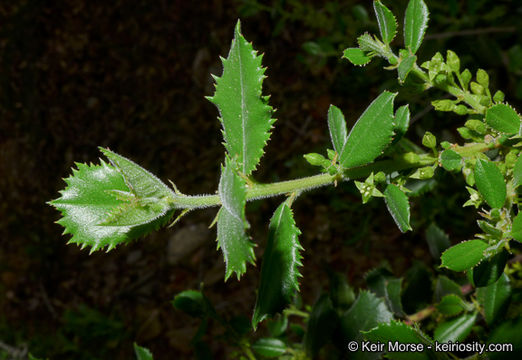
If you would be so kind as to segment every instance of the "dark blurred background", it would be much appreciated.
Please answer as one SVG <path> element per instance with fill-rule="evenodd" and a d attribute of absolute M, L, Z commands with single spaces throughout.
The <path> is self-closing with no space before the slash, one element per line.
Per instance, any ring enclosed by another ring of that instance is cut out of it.
<path fill-rule="evenodd" d="M 417 143 L 426 129 L 449 141 L 462 141 L 455 130 L 465 119 L 452 114 L 430 112 L 429 101 L 439 94 L 414 94 L 406 87 L 398 87 L 394 72 L 383 70 L 384 61 L 375 61 L 365 68 L 354 67 L 339 58 L 344 48 L 355 45 L 356 37 L 365 31 L 378 32 L 370 1 L 223 0 L 209 1 L 5 1 L 0 1 L 0 359 L 13 357 L 16 351 L 50 359 L 132 359 L 132 341 L 151 349 L 156 359 L 193 358 L 190 342 L 199 322 L 173 309 L 170 302 L 177 292 L 204 284 L 205 292 L 217 309 L 228 316 L 250 317 L 254 304 L 260 266 L 250 267 L 239 283 L 235 278 L 223 283 L 224 266 L 221 253 L 216 250 L 215 229 L 207 229 L 217 210 L 213 209 L 191 213 L 172 229 L 163 230 L 111 252 L 90 254 L 70 244 L 56 223 L 59 213 L 44 203 L 57 197 L 74 162 L 99 162 L 98 146 L 105 146 L 141 164 L 164 180 L 172 179 L 183 193 L 212 193 L 216 190 L 223 153 L 216 108 L 203 97 L 214 92 L 210 73 L 221 75 L 219 57 L 227 54 L 236 21 L 241 17 L 244 36 L 263 54 L 268 77 L 263 86 L 278 120 L 256 178 L 261 181 L 274 181 L 312 174 L 316 171 L 301 158 L 305 152 L 323 152 L 329 142 L 326 115 L 329 104 L 336 104 L 352 123 L 382 89 L 399 90 L 398 105 L 409 101 L 415 121 L 407 136 Z M 350 184 L 317 190 L 301 197 L 295 204 L 296 222 L 303 232 L 304 266 L 301 283 L 303 302 L 312 304 L 327 282 L 327 268 L 342 272 L 354 286 L 362 285 L 364 272 L 386 260 L 398 276 L 416 260 L 433 266 L 423 234 L 426 225 L 435 220 L 457 242 L 476 232 L 473 209 L 459 207 L 466 200 L 461 177 L 438 173 L 439 186 L 414 203 L 412 217 L 415 232 L 401 235 L 378 198 L 363 207 L 356 189 Z M 427 1 L 431 14 L 427 38 L 419 54 L 420 63 L 449 48 L 461 55 L 461 63 L 474 73 L 480 67 L 489 72 L 493 89 L 503 89 L 507 101 L 522 110 L 522 4 L 518 1 Z M 267 223 L 280 198 L 249 203 L 247 215 L 259 260 L 266 241 Z M 215 358 L 227 358 L 228 349 L 217 326 L 206 339 Z M 402 21 L 406 1 L 384 1 Z M 401 45 L 401 35 L 393 43 Z"/>

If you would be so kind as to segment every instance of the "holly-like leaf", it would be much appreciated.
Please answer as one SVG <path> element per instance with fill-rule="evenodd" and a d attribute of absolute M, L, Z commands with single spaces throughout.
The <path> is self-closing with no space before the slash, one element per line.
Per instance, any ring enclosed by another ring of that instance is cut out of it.
<path fill-rule="evenodd" d="M 504 269 L 508 259 L 509 254 L 504 248 L 498 253 L 493 255 L 483 261 L 472 269 L 472 274 L 473 282 L 476 287 L 482 287 L 490 285 L 496 282 L 504 272 Z"/>
<path fill-rule="evenodd" d="M 395 222 L 401 231 L 401 232 L 405 232 L 411 230 L 410 221 L 410 208 L 407 195 L 403 192 L 400 188 L 393 184 L 389 184 L 384 191 L 385 201 L 387 207 Z"/>
<path fill-rule="evenodd" d="M 521 134 L 521 121 L 520 117 L 515 110 L 508 105 L 501 103 L 502 104 L 497 104 L 487 109 L 485 118 L 488 125 L 494 129 L 501 132 L 508 134 Z"/>
<path fill-rule="evenodd" d="M 410 0 L 406 10 L 404 25 L 404 35 L 405 47 L 410 49 L 410 50 L 414 55 L 421 45 L 427 26 L 429 18 L 429 12 L 427 7 L 423 0 Z"/>
<path fill-rule="evenodd" d="M 273 358 L 278 357 L 282 355 L 286 352 L 286 347 L 285 343 L 281 340 L 276 338 L 260 338 L 256 342 L 252 344 L 252 349 L 258 354 L 266 358 Z"/>
<path fill-rule="evenodd" d="M 385 268 L 378 268 L 370 271 L 366 276 L 366 282 L 369 289 L 379 297 L 384 299 L 389 309 L 398 316 L 403 316 L 404 312 L 402 306 L 401 298 L 402 278 L 394 278 L 391 273 Z"/>
<path fill-rule="evenodd" d="M 415 65 L 417 59 L 417 55 L 410 55 L 400 61 L 398 68 L 398 76 L 401 83 L 403 83 L 406 79 L 408 75 Z"/>
<path fill-rule="evenodd" d="M 377 19 L 382 39 L 384 43 L 389 44 L 394 38 L 397 32 L 397 22 L 395 17 L 391 11 L 384 5 L 379 0 L 375 0 L 373 4 Z"/>
<path fill-rule="evenodd" d="M 241 177 L 234 172 L 234 162 L 227 157 L 224 168 L 223 166 L 218 190 L 222 205 L 217 218 L 217 235 L 218 247 L 222 250 L 226 266 L 225 281 L 235 272 L 238 279 L 246 270 L 246 263 L 249 262 L 253 264 L 255 257 L 253 249 L 253 244 L 249 239 L 246 233 L 247 223 L 245 216 L 246 193 L 245 182 Z"/>
<path fill-rule="evenodd" d="M 134 349 L 136 357 L 136 360 L 153 360 L 153 356 L 151 352 L 146 348 L 139 346 L 135 343 L 134 344 Z"/>
<path fill-rule="evenodd" d="M 415 360 L 419 359 L 424 360 L 432 359 L 432 350 L 426 348 L 427 345 L 431 345 L 431 342 L 427 336 L 418 330 L 399 321 L 392 320 L 390 323 L 381 323 L 376 327 L 364 333 L 364 337 L 374 343 L 378 342 L 391 345 L 396 343 L 401 344 L 422 344 L 423 351 L 391 351 L 386 354 L 386 358 L 401 360 Z"/>
<path fill-rule="evenodd" d="M 440 324 L 434 331 L 434 339 L 439 342 L 442 343 L 462 341 L 468 336 L 472 328 L 476 321 L 477 313 L 471 314 L 464 314 L 456 318 Z"/>
<path fill-rule="evenodd" d="M 503 176 L 497 166 L 493 162 L 481 159 L 477 159 L 474 170 L 474 176 L 476 185 L 480 193 L 491 208 L 500 208 L 504 205 L 506 197 L 506 184 Z"/>
<path fill-rule="evenodd" d="M 454 271 L 462 271 L 470 269 L 481 261 L 484 257 L 484 250 L 488 249 L 488 244 L 480 240 L 471 240 L 462 242 L 450 248 L 441 255 L 442 264 L 440 265 Z"/>
<path fill-rule="evenodd" d="M 363 51 L 359 48 L 348 48 L 343 51 L 343 58 L 345 58 L 350 61 L 353 65 L 362 66 L 366 65 L 367 64 L 371 61 L 371 57 L 366 55 L 364 51 Z"/>
<path fill-rule="evenodd" d="M 277 208 L 270 221 L 268 239 L 262 263 L 260 284 L 255 308 L 252 321 L 253 327 L 256 328 L 258 323 L 267 317 L 282 311 L 290 302 L 293 296 L 298 289 L 298 280 L 299 274 L 298 267 L 302 265 L 300 251 L 304 248 L 299 244 L 298 237 L 300 232 L 295 223 L 292 212 L 287 201 L 285 201 Z"/>
<path fill-rule="evenodd" d="M 511 287 L 509 278 L 506 274 L 502 274 L 502 276 L 494 283 L 486 287 L 480 288 L 477 291 L 477 299 L 484 309 L 485 321 L 491 326 L 506 310 L 511 296 Z"/>
<path fill-rule="evenodd" d="M 434 223 L 431 223 L 426 231 L 426 238 L 429 248 L 430 253 L 434 259 L 438 260 L 443 252 L 444 251 L 451 246 L 448 235 Z"/>
<path fill-rule="evenodd" d="M 330 105 L 328 112 L 328 123 L 329 131 L 334 150 L 340 153 L 343 148 L 347 138 L 347 133 L 346 122 L 343 114 L 340 109 L 333 105 Z"/>
<path fill-rule="evenodd" d="M 61 197 L 48 203 L 60 211 L 63 217 L 56 222 L 65 228 L 64 233 L 73 235 L 68 243 L 75 243 L 83 248 L 87 246 L 91 247 L 91 253 L 95 251 L 106 247 L 110 250 L 119 244 L 124 243 L 153 231 L 166 223 L 174 213 L 169 204 L 170 189 L 157 203 L 139 202 L 143 199 L 137 197 L 135 189 L 130 189 L 128 185 L 136 184 L 135 180 L 130 182 L 124 176 L 122 171 L 102 161 L 100 165 L 77 164 L 78 170 L 73 169 L 73 175 L 66 179 L 67 187 L 61 191 Z M 128 194 L 132 201 L 122 200 L 122 196 L 116 194 Z M 116 217 L 113 224 L 107 223 L 112 217 Z M 127 219 L 122 215 L 133 215 Z M 140 167 L 133 162 L 133 166 Z"/>
<path fill-rule="evenodd" d="M 393 135 L 394 120 L 393 107 L 393 100 L 397 94 L 385 91 L 373 101 L 359 118 L 351 130 L 345 143 L 340 153 L 340 164 L 346 168 L 350 168 L 367 164 L 375 160 L 391 142 Z"/>
<path fill-rule="evenodd" d="M 337 326 L 339 320 L 336 312 L 333 307 L 331 300 L 327 294 L 322 294 L 314 305 L 311 311 L 307 324 L 307 329 L 303 340 L 306 353 L 312 358 L 316 356 L 319 351 L 326 343 L 332 339 L 332 334 Z"/>
<path fill-rule="evenodd" d="M 227 59 L 222 59 L 223 67 L 223 73 L 221 77 L 214 77 L 216 84 L 216 90 L 213 97 L 207 98 L 219 108 L 225 144 L 229 157 L 236 160 L 240 171 L 247 176 L 256 168 L 263 153 L 263 149 L 270 136 L 270 130 L 275 120 L 271 118 L 273 109 L 268 105 L 268 97 L 262 95 L 262 82 L 265 70 L 261 64 L 262 56 L 258 56 L 252 45 L 245 40 L 240 31 L 240 22 L 238 21 L 235 30 L 235 34 Z"/>

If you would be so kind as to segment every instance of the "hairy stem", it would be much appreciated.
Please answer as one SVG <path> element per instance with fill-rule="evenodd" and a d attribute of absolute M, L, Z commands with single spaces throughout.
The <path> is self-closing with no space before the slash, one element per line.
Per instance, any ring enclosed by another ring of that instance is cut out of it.
<path fill-rule="evenodd" d="M 406 157 L 402 156 L 395 159 L 379 161 L 374 163 L 359 167 L 347 169 L 342 176 L 338 174 L 321 174 L 297 179 L 266 184 L 253 184 L 247 187 L 246 199 L 251 200 L 282 195 L 294 192 L 300 192 L 327 185 L 335 184 L 338 181 L 345 181 L 354 179 L 365 178 L 373 172 L 382 171 L 386 173 L 435 164 L 436 159 L 427 155 L 419 155 L 418 159 L 414 161 L 409 161 Z M 186 195 L 179 195 L 169 200 L 176 209 L 192 209 L 209 207 L 222 205 L 219 195 L 198 195 L 194 196 Z"/>

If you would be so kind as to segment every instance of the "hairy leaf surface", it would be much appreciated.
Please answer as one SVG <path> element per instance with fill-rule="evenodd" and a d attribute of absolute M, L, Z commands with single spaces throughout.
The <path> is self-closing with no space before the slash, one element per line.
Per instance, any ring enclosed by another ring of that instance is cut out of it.
<path fill-rule="evenodd" d="M 268 97 L 262 96 L 262 85 L 265 69 L 261 64 L 262 56 L 258 56 L 252 45 L 245 40 L 240 31 L 240 22 L 238 21 L 235 30 L 235 34 L 227 59 L 222 59 L 223 67 L 223 73 L 221 77 L 215 77 L 216 89 L 214 96 L 207 98 L 218 107 L 223 128 L 224 144 L 230 157 L 236 161 L 242 174 L 248 175 L 256 168 L 263 153 L 263 149 L 270 136 L 270 130 L 275 120 L 271 118 L 273 109 L 268 105 Z"/>
<path fill-rule="evenodd" d="M 63 217 L 56 222 L 65 227 L 64 233 L 73 235 L 68 243 L 76 243 L 82 247 L 89 246 L 92 252 L 106 247 L 110 250 L 117 245 L 146 234 L 166 223 L 173 213 L 166 203 L 160 204 L 155 204 L 142 212 L 137 207 L 115 195 L 115 191 L 129 194 L 130 190 L 121 171 L 102 161 L 100 165 L 77 164 L 78 170 L 73 169 L 73 175 L 66 179 L 67 187 L 61 191 L 61 197 L 49 203 L 59 210 Z M 104 225 L 118 211 L 132 213 L 133 217 L 124 221 L 120 219 L 113 224 Z M 144 209 L 149 205 L 143 204 Z M 121 210 L 129 206 L 128 210 Z"/>
<path fill-rule="evenodd" d="M 349 168 L 364 165 L 375 160 L 391 142 L 393 135 L 394 122 L 393 103 L 396 93 L 392 93 L 385 91 L 373 101 L 359 118 L 351 130 L 345 143 L 340 153 L 340 164 L 346 168 Z"/>
<path fill-rule="evenodd" d="M 378 0 L 373 3 L 375 13 L 377 18 L 382 40 L 384 43 L 389 44 L 394 38 L 397 32 L 397 22 L 395 17 L 391 11 L 387 7 L 381 3 L 382 2 Z"/>
<path fill-rule="evenodd" d="M 410 208 L 407 195 L 395 185 L 389 184 L 384 191 L 385 201 L 387 207 L 395 222 L 401 231 L 401 232 L 405 232 L 411 230 L 410 221 Z"/>
<path fill-rule="evenodd" d="M 410 50 L 414 55 L 419 48 L 422 42 L 427 26 L 429 18 L 429 12 L 427 7 L 423 0 L 410 0 L 406 10 L 404 25 L 404 33 L 405 47 L 410 49 Z"/>
<path fill-rule="evenodd" d="M 346 122 L 343 114 L 340 109 L 333 105 L 330 105 L 328 112 L 328 123 L 329 131 L 333 147 L 335 151 L 339 154 L 342 150 L 346 141 L 347 137 L 347 133 Z"/>
<path fill-rule="evenodd" d="M 470 269 L 481 261 L 484 257 L 484 251 L 488 246 L 488 244 L 480 240 L 471 240 L 462 242 L 450 248 L 443 253 L 441 257 L 442 262 L 441 266 L 446 267 L 454 271 L 462 271 Z"/>
<path fill-rule="evenodd" d="M 348 48 L 344 50 L 343 54 L 343 58 L 345 58 L 351 62 L 353 64 L 359 66 L 363 66 L 367 64 L 371 61 L 371 57 L 366 55 L 364 51 L 363 51 L 359 48 Z"/>
<path fill-rule="evenodd" d="M 245 231 L 247 226 L 245 215 L 246 194 L 245 181 L 233 171 L 234 166 L 233 162 L 227 157 L 225 166 L 223 167 L 218 190 L 222 203 L 217 220 L 217 233 L 218 247 L 222 250 L 226 266 L 225 281 L 235 272 L 238 279 L 246 270 L 246 262 L 254 263 L 254 257 L 253 244 L 249 239 Z"/>
<path fill-rule="evenodd" d="M 516 134 L 521 135 L 521 121 L 520 117 L 517 113 L 513 108 L 506 104 L 497 104 L 487 109 L 486 114 L 486 122 L 489 126 L 498 131 L 508 134 Z"/>
<path fill-rule="evenodd" d="M 303 250 L 298 240 L 300 232 L 295 223 L 292 212 L 286 200 L 276 210 L 272 217 L 269 227 L 268 241 L 263 257 L 263 261 L 261 269 L 261 279 L 256 304 L 252 321 L 254 329 L 258 323 L 267 317 L 282 311 L 290 302 L 295 293 L 299 287 L 298 280 L 299 274 L 298 267 L 302 265 L 301 261 L 302 257 L 298 251 Z"/>

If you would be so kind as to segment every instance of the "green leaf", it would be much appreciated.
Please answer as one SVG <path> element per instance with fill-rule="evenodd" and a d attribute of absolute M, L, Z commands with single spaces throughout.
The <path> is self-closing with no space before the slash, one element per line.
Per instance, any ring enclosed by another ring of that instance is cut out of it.
<path fill-rule="evenodd" d="M 274 358 L 280 356 L 286 352 L 286 346 L 284 342 L 279 339 L 275 338 L 260 338 L 252 345 L 252 349 L 258 354 L 265 357 L 270 358 Z"/>
<path fill-rule="evenodd" d="M 357 38 L 357 41 L 360 49 L 364 52 L 369 56 L 379 56 L 387 59 L 388 54 L 386 48 L 384 44 L 369 33 L 365 33 Z"/>
<path fill-rule="evenodd" d="M 385 266 L 380 268 L 374 269 L 368 272 L 365 279 L 369 289 L 379 297 L 384 299 L 389 309 L 398 316 L 403 316 L 404 312 L 402 307 L 401 296 L 402 278 L 394 278 L 389 270 Z"/>
<path fill-rule="evenodd" d="M 235 30 L 235 34 L 227 59 L 222 59 L 223 67 L 223 73 L 221 77 L 215 77 L 216 89 L 214 96 L 207 98 L 218 107 L 220 114 L 220 120 L 223 126 L 223 134 L 226 148 L 230 157 L 236 160 L 240 170 L 243 174 L 248 175 L 256 168 L 263 153 L 263 149 L 270 136 L 270 130 L 275 120 L 271 118 L 273 109 L 268 105 L 268 97 L 262 96 L 262 82 L 265 70 L 261 64 L 262 56 L 258 56 L 252 45 L 245 40 L 240 31 L 240 22 L 238 21 Z"/>
<path fill-rule="evenodd" d="M 174 297 L 172 304 L 175 308 L 184 312 L 191 316 L 196 317 L 204 317 L 207 313 L 209 308 L 207 299 L 204 296 L 200 291 L 192 290 L 185 290 Z"/>
<path fill-rule="evenodd" d="M 445 276 L 443 274 L 437 278 L 435 285 L 435 301 L 441 301 L 443 297 L 447 295 L 452 294 L 462 297 L 462 292 L 460 287 L 457 283 Z"/>
<path fill-rule="evenodd" d="M 482 262 L 472 269 L 473 282 L 476 287 L 484 287 L 496 282 L 504 272 L 504 269 L 508 259 L 509 254 L 504 248 L 500 252 L 482 261 Z"/>
<path fill-rule="evenodd" d="M 334 150 L 339 154 L 342 150 L 347 138 L 347 133 L 346 122 L 343 114 L 340 109 L 333 105 L 330 105 L 328 112 L 328 123 L 329 131 Z"/>
<path fill-rule="evenodd" d="M 407 195 L 395 185 L 389 184 L 386 188 L 384 192 L 386 205 L 395 222 L 401 231 L 401 232 L 405 232 L 411 230 L 410 221 L 410 208 Z"/>
<path fill-rule="evenodd" d="M 481 261 L 484 257 L 484 251 L 488 246 L 488 244 L 479 240 L 471 240 L 462 242 L 450 248 L 441 255 L 442 264 L 440 265 L 454 271 L 462 271 L 470 269 Z"/>
<path fill-rule="evenodd" d="M 334 309 L 331 301 L 327 294 L 323 294 L 318 299 L 311 310 L 307 325 L 307 329 L 304 338 L 304 346 L 306 353 L 312 357 L 314 357 L 327 342 L 331 340 L 333 331 L 335 330 L 338 321 L 338 317 Z"/>
<path fill-rule="evenodd" d="M 442 152 L 440 156 L 440 162 L 443 168 L 448 171 L 460 171 L 463 165 L 463 160 L 460 154 L 451 149 L 447 149 Z"/>
<path fill-rule="evenodd" d="M 478 159 L 475 164 L 474 172 L 474 176 L 477 188 L 488 204 L 492 208 L 500 208 L 504 205 L 506 197 L 506 184 L 503 175 L 495 164 L 489 160 Z"/>
<path fill-rule="evenodd" d="M 170 190 L 161 193 L 166 195 L 156 202 L 148 202 L 140 203 L 141 199 L 136 199 L 136 189 L 130 189 L 128 185 L 142 185 L 142 181 L 136 181 L 130 176 L 131 181 L 124 177 L 121 170 L 101 161 L 101 165 L 76 164 L 78 169 L 73 169 L 73 175 L 64 180 L 67 184 L 66 189 L 61 191 L 61 197 L 48 203 L 61 212 L 63 217 L 56 222 L 65 228 L 64 234 L 71 234 L 72 238 L 68 242 L 77 244 L 83 248 L 87 246 L 91 247 L 91 252 L 107 247 L 109 251 L 119 244 L 124 243 L 144 235 L 158 228 L 166 223 L 173 213 L 165 197 L 171 196 Z M 104 225 L 107 219 L 128 207 L 129 215 L 134 210 L 133 218 L 123 224 L 123 218 L 113 224 Z M 132 204 L 115 196 L 114 191 L 132 195 L 136 204 Z M 137 187 L 141 194 L 159 194 L 158 188 L 154 187 L 157 192 L 153 191 L 147 192 L 138 186 Z M 158 199 L 152 196 L 145 199 Z M 140 207 L 143 211 L 140 217 Z M 133 162 L 132 166 L 139 167 Z"/>
<path fill-rule="evenodd" d="M 133 344 L 136 357 L 137 360 L 153 360 L 153 357 L 151 352 L 147 349 L 143 347 L 139 346 L 135 343 Z"/>
<path fill-rule="evenodd" d="M 367 56 L 364 51 L 363 51 L 359 48 L 348 48 L 344 50 L 343 54 L 343 58 L 344 58 L 350 61 L 353 65 L 362 66 L 366 65 L 367 64 L 371 61 L 371 57 Z"/>
<path fill-rule="evenodd" d="M 377 158 L 391 141 L 393 134 L 394 121 L 393 110 L 393 103 L 396 93 L 392 93 L 385 91 L 373 101 L 359 118 L 351 130 L 345 143 L 340 153 L 340 164 L 346 168 L 354 167 L 364 165 L 373 161 Z"/>
<path fill-rule="evenodd" d="M 337 310 L 343 311 L 347 310 L 351 306 L 355 300 L 355 294 L 353 289 L 348 283 L 345 275 L 340 273 L 330 271 L 329 274 L 330 283 L 329 284 L 329 295 L 333 305 Z"/>
<path fill-rule="evenodd" d="M 395 17 L 391 11 L 384 5 L 378 0 L 373 3 L 382 39 L 384 43 L 389 44 L 394 38 L 397 32 L 397 22 Z"/>
<path fill-rule="evenodd" d="M 516 134 L 521 135 L 521 121 L 520 117 L 514 109 L 507 104 L 500 103 L 502 104 L 497 104 L 487 109 L 486 114 L 486 122 L 489 126 L 498 131 L 508 134 Z"/>
<path fill-rule="evenodd" d="M 400 360 L 407 359 L 405 360 L 431 359 L 432 351 L 426 348 L 426 345 L 431 345 L 431 341 L 427 341 L 427 336 L 414 328 L 405 324 L 402 322 L 393 320 L 389 323 L 381 323 L 376 328 L 364 333 L 365 338 L 374 343 L 381 342 L 379 343 L 388 344 L 385 348 L 395 343 L 404 344 L 423 344 L 415 347 L 420 351 L 391 351 L 386 353 L 386 358 Z"/>
<path fill-rule="evenodd" d="M 426 238 L 429 248 L 431 254 L 434 259 L 438 260 L 443 252 L 444 251 L 451 246 L 448 235 L 434 223 L 431 223 L 426 231 Z"/>
<path fill-rule="evenodd" d="M 245 214 L 246 194 L 245 181 L 233 171 L 234 164 L 227 156 L 225 166 L 226 167 L 222 167 L 222 172 L 218 188 L 218 192 L 222 202 L 222 206 L 218 214 L 217 221 L 217 232 L 218 248 L 222 250 L 226 266 L 225 281 L 235 272 L 238 279 L 246 270 L 246 262 L 254 263 L 255 257 L 253 249 L 253 245 L 245 232 L 247 225 Z"/>
<path fill-rule="evenodd" d="M 477 313 L 471 314 L 465 314 L 452 320 L 442 323 L 438 325 L 434 332 L 434 339 L 439 342 L 443 343 L 459 341 L 463 341 L 469 334 L 474 324 L 476 319 Z"/>
<path fill-rule="evenodd" d="M 398 141 L 403 137 L 409 127 L 410 117 L 409 105 L 403 105 L 397 109 L 395 113 L 394 124 L 394 128 L 393 128 L 395 135 L 392 144 L 396 143 Z"/>
<path fill-rule="evenodd" d="M 405 13 L 404 30 L 405 47 L 410 49 L 410 50 L 414 55 L 419 48 L 422 42 L 427 26 L 429 18 L 429 12 L 427 7 L 423 0 L 410 0 Z"/>
<path fill-rule="evenodd" d="M 522 156 L 519 155 L 515 163 L 513 170 L 513 184 L 514 188 L 516 188 L 522 184 Z"/>
<path fill-rule="evenodd" d="M 298 267 L 303 265 L 301 264 L 302 257 L 299 252 L 302 248 L 298 241 L 298 237 L 300 232 L 295 223 L 292 211 L 289 206 L 288 201 L 285 201 L 277 208 L 270 221 L 268 239 L 263 259 L 261 270 L 261 277 L 257 299 L 252 320 L 253 327 L 256 328 L 258 323 L 268 317 L 280 312 L 289 304 L 299 287 L 298 280 L 299 275 Z"/>
<path fill-rule="evenodd" d="M 457 315 L 467 309 L 467 307 L 463 300 L 458 296 L 454 294 L 451 294 L 444 296 L 436 307 L 439 312 L 446 316 L 453 316 Z"/>
<path fill-rule="evenodd" d="M 393 319 L 393 315 L 388 309 L 384 300 L 375 296 L 374 294 L 366 291 L 361 291 L 352 306 L 341 318 L 341 328 L 343 336 L 347 340 L 354 340 L 361 339 L 360 331 L 366 331 L 371 329 L 382 323 L 388 323 Z"/>
<path fill-rule="evenodd" d="M 401 60 L 398 67 L 398 76 L 401 83 L 403 83 L 406 79 L 408 75 L 415 65 L 417 59 L 417 55 L 409 55 L 409 56 Z"/>
<path fill-rule="evenodd" d="M 511 235 L 516 241 L 522 242 L 522 212 L 519 212 L 513 220 L 512 226 Z"/>
<path fill-rule="evenodd" d="M 511 287 L 509 278 L 506 274 L 502 274 L 502 276 L 494 283 L 488 286 L 477 289 L 477 299 L 484 309 L 484 313 L 485 319 L 488 325 L 492 325 L 496 321 L 500 320 L 502 315 L 507 309 L 511 295 Z"/>

